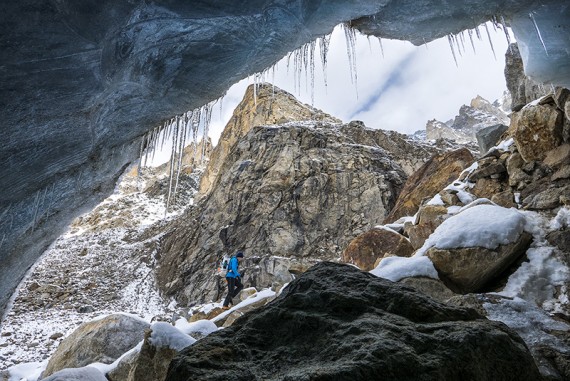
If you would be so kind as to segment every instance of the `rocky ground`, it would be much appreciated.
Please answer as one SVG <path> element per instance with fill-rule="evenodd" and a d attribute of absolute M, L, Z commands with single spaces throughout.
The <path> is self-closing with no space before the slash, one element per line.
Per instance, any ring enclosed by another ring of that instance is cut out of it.
<path fill-rule="evenodd" d="M 161 169 L 145 168 L 141 177 L 137 177 L 137 167 L 125 174 L 115 193 L 92 211 L 77 218 L 70 227 L 67 233 L 58 239 L 36 264 L 22 283 L 2 324 L 0 335 L 0 371 L 18 363 L 46 360 L 55 351 L 61 340 L 82 323 L 98 316 L 120 311 L 137 315 L 149 321 L 153 318 L 169 318 L 174 310 L 173 305 L 168 306 L 159 295 L 154 283 L 153 268 L 155 263 L 154 252 L 162 231 L 161 226 L 176 216 L 192 199 L 197 187 L 199 172 L 181 175 L 180 189 L 177 195 L 178 203 L 165 214 L 165 190 L 168 184 L 165 167 Z"/>

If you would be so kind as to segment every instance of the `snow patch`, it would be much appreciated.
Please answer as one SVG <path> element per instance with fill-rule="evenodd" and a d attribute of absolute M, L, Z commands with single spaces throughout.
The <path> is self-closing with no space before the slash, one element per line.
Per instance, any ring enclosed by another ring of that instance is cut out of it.
<path fill-rule="evenodd" d="M 439 279 L 437 272 L 433 264 L 429 258 L 424 256 L 419 257 L 387 257 L 382 259 L 377 267 L 369 272 L 374 275 L 396 282 L 404 278 L 411 277 L 427 277 L 435 279 Z"/>
<path fill-rule="evenodd" d="M 167 323 L 163 322 L 158 322 L 151 325 L 152 332 L 148 342 L 157 347 L 170 348 L 179 351 L 195 343 L 197 340 L 182 332 L 178 329 Z"/>

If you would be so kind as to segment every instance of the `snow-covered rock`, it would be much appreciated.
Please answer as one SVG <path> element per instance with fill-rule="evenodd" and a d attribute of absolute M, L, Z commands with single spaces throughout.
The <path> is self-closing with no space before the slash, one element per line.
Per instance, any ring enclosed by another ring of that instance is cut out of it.
<path fill-rule="evenodd" d="M 149 324 L 141 319 L 121 314 L 115 314 L 88 322 L 81 325 L 69 336 L 63 340 L 49 362 L 42 376 L 47 377 L 62 369 L 69 368 L 79 368 L 95 362 L 108 363 L 113 362 L 143 339 L 145 330 L 149 328 Z"/>

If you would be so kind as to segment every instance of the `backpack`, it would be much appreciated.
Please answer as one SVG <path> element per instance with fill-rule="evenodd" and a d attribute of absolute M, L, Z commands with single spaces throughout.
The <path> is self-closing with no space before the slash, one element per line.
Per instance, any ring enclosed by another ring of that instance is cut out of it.
<path fill-rule="evenodd" d="M 218 268 L 220 273 L 222 270 L 226 270 L 227 271 L 229 267 L 230 257 L 229 257 L 226 255 L 225 255 L 220 259 Z"/>

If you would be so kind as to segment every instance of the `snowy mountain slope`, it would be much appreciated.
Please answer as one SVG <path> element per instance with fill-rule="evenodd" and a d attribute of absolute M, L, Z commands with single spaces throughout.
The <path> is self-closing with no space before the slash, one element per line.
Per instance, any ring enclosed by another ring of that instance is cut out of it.
<path fill-rule="evenodd" d="M 200 171 L 180 176 L 180 187 L 177 197 L 179 202 L 165 215 L 165 190 L 169 187 L 165 167 L 161 169 L 145 168 L 141 177 L 137 176 L 137 168 L 133 168 L 124 175 L 115 193 L 100 204 L 91 212 L 77 218 L 70 227 L 67 233 L 58 239 L 31 270 L 20 286 L 10 309 L 3 322 L 0 335 L 0 370 L 21 362 L 41 361 L 47 359 L 57 347 L 60 341 L 80 324 L 99 315 L 120 311 L 136 314 L 148 320 L 173 312 L 160 297 L 154 283 L 153 269 L 155 260 L 153 256 L 164 224 L 174 217 L 193 200 Z"/>

